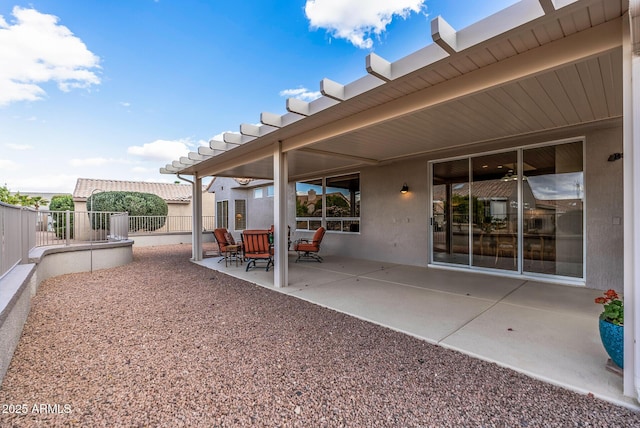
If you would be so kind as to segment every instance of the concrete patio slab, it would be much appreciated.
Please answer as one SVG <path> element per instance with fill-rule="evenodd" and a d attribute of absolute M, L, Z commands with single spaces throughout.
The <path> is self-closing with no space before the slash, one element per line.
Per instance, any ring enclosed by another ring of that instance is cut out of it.
<path fill-rule="evenodd" d="M 603 399 L 640 411 L 639 403 L 623 395 L 622 377 L 606 369 L 608 357 L 600 341 L 597 320 L 601 309 L 593 300 L 602 293 L 597 290 L 478 273 L 381 263 L 373 261 L 327 257 L 324 263 L 293 263 L 296 257 L 289 255 L 289 287 L 277 288 L 273 287 L 273 270 L 266 272 L 262 269 L 245 272 L 244 267 L 227 267 L 213 259 L 204 259 L 199 264 L 286 294 L 396 330 L 515 370 L 541 380 L 582 393 L 591 393 Z"/>

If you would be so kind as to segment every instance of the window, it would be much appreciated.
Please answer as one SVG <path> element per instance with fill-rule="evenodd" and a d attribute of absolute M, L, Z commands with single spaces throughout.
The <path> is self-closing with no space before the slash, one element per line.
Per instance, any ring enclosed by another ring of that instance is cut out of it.
<path fill-rule="evenodd" d="M 359 173 L 317 179 L 296 183 L 296 228 L 300 230 L 314 230 L 324 224 L 328 231 L 345 232 L 359 232 L 360 216 L 360 184 Z"/>
<path fill-rule="evenodd" d="M 216 204 L 216 228 L 228 228 L 228 201 L 217 201 Z"/>
<path fill-rule="evenodd" d="M 266 197 L 273 197 L 274 195 L 274 188 L 273 184 L 268 186 L 258 187 L 253 189 L 253 197 L 254 199 L 258 199 Z"/>
<path fill-rule="evenodd" d="M 246 230 L 246 200 L 234 200 L 234 209 L 235 217 L 234 230 Z"/>

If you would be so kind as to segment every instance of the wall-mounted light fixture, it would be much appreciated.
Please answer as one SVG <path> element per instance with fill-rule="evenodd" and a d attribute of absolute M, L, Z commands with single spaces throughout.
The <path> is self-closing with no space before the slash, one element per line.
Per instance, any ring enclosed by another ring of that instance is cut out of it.
<path fill-rule="evenodd" d="M 402 187 L 401 189 L 401 193 L 403 194 L 407 193 L 409 189 L 407 183 L 405 182 Z"/>
<path fill-rule="evenodd" d="M 616 160 L 622 159 L 623 155 L 623 153 L 618 152 L 612 154 L 608 157 L 608 161 L 611 162 L 618 161 Z"/>

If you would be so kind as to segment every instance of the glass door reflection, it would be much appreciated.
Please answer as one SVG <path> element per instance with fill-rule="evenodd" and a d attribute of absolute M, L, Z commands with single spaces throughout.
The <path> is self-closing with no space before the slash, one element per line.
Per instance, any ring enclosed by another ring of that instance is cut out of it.
<path fill-rule="evenodd" d="M 469 159 L 450 161 L 433 164 L 432 225 L 433 261 L 436 262 L 469 265 L 469 172 Z"/>
<path fill-rule="evenodd" d="M 506 270 L 517 270 L 519 241 L 518 234 L 518 181 L 517 152 L 513 151 L 476 157 L 471 159 L 471 202 L 473 225 L 473 249 L 472 266 Z"/>

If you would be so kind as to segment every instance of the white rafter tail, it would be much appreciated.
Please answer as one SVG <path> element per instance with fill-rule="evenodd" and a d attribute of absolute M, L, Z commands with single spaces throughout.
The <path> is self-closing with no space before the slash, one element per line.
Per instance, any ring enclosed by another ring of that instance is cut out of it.
<path fill-rule="evenodd" d="M 244 124 L 240 124 L 240 133 L 243 135 L 253 137 L 260 137 L 274 131 L 278 128 L 272 126 L 264 125 Z"/>
<path fill-rule="evenodd" d="M 309 107 L 309 103 L 299 99 L 295 98 L 290 98 L 286 100 L 286 107 L 287 111 L 304 116 L 310 116 L 311 114 Z"/>
<path fill-rule="evenodd" d="M 342 101 L 346 99 L 345 92 L 345 86 L 329 79 L 323 78 L 320 82 L 320 90 L 323 95 L 338 101 Z"/>
<path fill-rule="evenodd" d="M 234 132 L 225 132 L 223 135 L 223 140 L 225 143 L 232 144 L 240 145 L 253 140 L 255 139 L 255 137 L 243 136 L 242 134 Z"/>
<path fill-rule="evenodd" d="M 540 5 L 546 14 L 553 13 L 556 9 L 555 5 L 553 0 L 539 0 Z"/>
<path fill-rule="evenodd" d="M 431 33 L 433 41 L 444 50 L 448 53 L 451 54 L 458 52 L 457 32 L 440 16 L 438 16 L 431 21 Z"/>
<path fill-rule="evenodd" d="M 277 128 L 281 128 L 283 125 L 282 121 L 282 117 L 283 116 L 272 113 L 266 112 L 262 112 L 260 116 L 260 122 L 265 125 L 271 126 Z"/>
<path fill-rule="evenodd" d="M 368 73 L 382 80 L 386 81 L 390 81 L 393 79 L 392 74 L 392 70 L 391 63 L 383 58 L 379 56 L 374 53 L 370 53 L 370 54 L 366 56 L 366 69 Z"/>
<path fill-rule="evenodd" d="M 209 158 L 211 156 L 206 156 L 201 154 L 198 152 L 189 152 L 188 155 L 188 157 L 190 160 L 197 161 L 197 162 L 205 160 Z"/>
<path fill-rule="evenodd" d="M 163 174 L 175 174 L 179 172 L 180 170 L 172 165 L 170 164 L 168 164 L 164 167 L 160 168 L 160 173 Z"/>
<path fill-rule="evenodd" d="M 176 160 L 172 162 L 171 166 L 174 168 L 178 169 L 178 171 L 179 171 L 185 168 L 187 166 Z"/>
<path fill-rule="evenodd" d="M 261 122 L 265 125 L 271 126 L 277 128 L 282 128 L 287 126 L 302 119 L 306 117 L 296 113 L 291 113 L 289 112 L 283 115 L 279 115 L 271 113 L 263 112 L 261 115 Z"/>
<path fill-rule="evenodd" d="M 223 141 L 215 140 L 213 140 L 213 139 L 209 141 L 209 147 L 213 150 L 221 150 L 225 151 L 230 150 L 238 146 L 237 144 L 230 144 Z"/>
<path fill-rule="evenodd" d="M 186 157 L 180 157 L 179 159 L 179 163 L 183 165 L 188 166 L 194 165 L 194 164 L 198 162 L 193 160 Z"/>
<path fill-rule="evenodd" d="M 215 155 L 214 149 L 211 148 L 206 146 L 201 146 L 199 147 L 198 148 L 198 153 L 201 155 L 210 157 Z"/>

